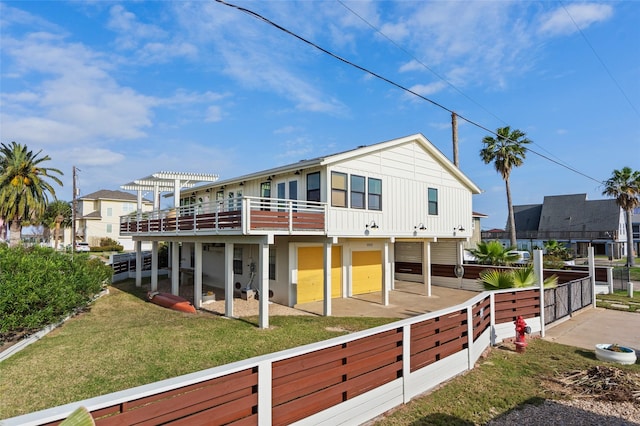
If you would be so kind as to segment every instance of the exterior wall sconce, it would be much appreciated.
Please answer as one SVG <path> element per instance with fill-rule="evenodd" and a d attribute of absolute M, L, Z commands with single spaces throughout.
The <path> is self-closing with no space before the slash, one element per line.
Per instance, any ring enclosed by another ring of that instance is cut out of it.
<path fill-rule="evenodd" d="M 364 228 L 369 229 L 377 229 L 380 227 L 374 222 L 376 221 L 372 221 L 364 226 L 366 227 Z"/>
<path fill-rule="evenodd" d="M 270 181 L 274 178 L 272 176 L 268 176 L 267 181 Z"/>
<path fill-rule="evenodd" d="M 413 228 L 416 230 L 426 230 L 426 228 L 423 223 L 421 223 Z"/>
<path fill-rule="evenodd" d="M 301 173 L 301 169 L 297 170 L 296 171 L 294 174 L 296 175 L 300 175 Z"/>
<path fill-rule="evenodd" d="M 453 228 L 454 232 L 457 231 L 465 231 L 465 228 L 461 225 L 457 226 L 459 227 L 455 227 Z"/>
<path fill-rule="evenodd" d="M 244 181 L 241 181 L 239 184 L 239 186 L 244 186 Z"/>

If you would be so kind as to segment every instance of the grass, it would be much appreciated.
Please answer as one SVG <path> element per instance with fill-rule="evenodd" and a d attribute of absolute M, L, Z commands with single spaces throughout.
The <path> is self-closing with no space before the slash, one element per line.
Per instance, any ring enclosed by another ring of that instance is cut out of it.
<path fill-rule="evenodd" d="M 618 290 L 611 294 L 602 294 L 596 295 L 596 303 L 598 307 L 631 312 L 640 312 L 640 291 L 634 291 L 632 298 L 628 297 L 628 292 L 625 290 Z"/>
<path fill-rule="evenodd" d="M 355 331 L 366 329 L 394 321 L 388 318 L 347 318 L 302 316 L 270 317 L 271 328 L 266 330 L 257 328 L 258 318 L 231 320 L 211 314 L 201 313 L 194 315 L 168 310 L 146 302 L 129 282 L 126 287 L 131 293 L 110 286 L 110 294 L 96 301 L 89 311 L 69 321 L 39 341 L 0 363 L 0 418 L 7 418 L 209 368 L 252 357 L 327 339 Z"/>
<path fill-rule="evenodd" d="M 557 378 L 563 373 L 585 369 L 602 363 L 596 360 L 594 352 L 554 343 L 539 339 L 532 339 L 524 354 L 518 354 L 511 350 L 493 349 L 485 360 L 481 360 L 479 366 L 463 375 L 454 378 L 444 386 L 399 408 L 389 415 L 374 424 L 378 426 L 423 425 L 468 425 L 483 424 L 524 404 L 540 404 L 547 399 L 562 399 L 566 395 L 559 387 L 545 386 L 552 378 Z M 616 364 L 616 367 L 630 372 L 640 373 L 640 364 L 625 366 Z"/>

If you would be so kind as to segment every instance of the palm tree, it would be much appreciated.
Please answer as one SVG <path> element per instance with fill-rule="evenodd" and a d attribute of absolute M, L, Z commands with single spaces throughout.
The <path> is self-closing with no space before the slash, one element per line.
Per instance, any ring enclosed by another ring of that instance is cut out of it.
<path fill-rule="evenodd" d="M 627 238 L 627 266 L 634 267 L 634 254 L 632 224 L 632 210 L 640 205 L 640 171 L 634 171 L 628 167 L 624 167 L 620 170 L 614 170 L 610 178 L 604 182 L 605 188 L 602 194 L 616 198 L 616 204 L 626 212 Z"/>
<path fill-rule="evenodd" d="M 12 144 L 0 144 L 0 216 L 10 223 L 10 246 L 17 246 L 20 242 L 22 226 L 22 221 L 30 221 L 42 216 L 49 201 L 50 194 L 55 200 L 55 190 L 45 178 L 49 178 L 62 187 L 62 181 L 50 173 L 63 174 L 59 169 L 40 167 L 41 162 L 51 160 L 49 156 L 39 157 L 41 150 L 35 154 L 25 146 L 12 141 Z"/>
<path fill-rule="evenodd" d="M 500 173 L 505 182 L 508 208 L 509 220 L 510 244 L 515 247 L 517 245 L 515 223 L 509 179 L 513 167 L 519 167 L 525 158 L 527 150 L 525 146 L 533 141 L 527 139 L 525 133 L 517 129 L 511 130 L 510 126 L 498 128 L 496 132 L 497 138 L 490 136 L 485 136 L 483 139 L 484 148 L 481 149 L 480 155 L 485 164 L 493 162 L 497 172 Z"/>
<path fill-rule="evenodd" d="M 495 240 L 493 241 L 477 243 L 476 248 L 469 250 L 472 255 L 475 256 L 479 264 L 494 265 L 498 266 L 501 265 L 508 265 L 518 260 L 519 256 L 518 254 L 509 254 L 515 248 L 511 247 L 505 248 L 500 242 Z"/>
<path fill-rule="evenodd" d="M 72 226 L 72 210 L 71 203 L 61 200 L 57 200 L 48 204 L 44 214 L 40 222 L 45 226 L 44 234 L 45 238 L 50 237 L 52 228 L 54 231 L 54 248 L 58 249 L 58 242 L 60 238 L 60 229 L 69 228 Z"/>
<path fill-rule="evenodd" d="M 486 290 L 493 290 L 511 288 L 524 288 L 536 285 L 537 279 L 532 265 L 510 270 L 499 270 L 493 269 L 481 271 L 479 279 Z M 557 286 L 558 280 L 557 275 L 553 275 L 543 280 L 543 284 L 544 288 L 553 288 Z"/>

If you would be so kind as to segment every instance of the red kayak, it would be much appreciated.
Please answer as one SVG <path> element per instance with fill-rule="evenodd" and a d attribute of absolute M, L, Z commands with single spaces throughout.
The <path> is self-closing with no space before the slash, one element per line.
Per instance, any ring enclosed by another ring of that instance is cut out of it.
<path fill-rule="evenodd" d="M 168 293 L 156 292 L 148 292 L 147 296 L 147 300 L 151 302 L 160 306 L 179 311 L 183 312 L 192 313 L 196 313 L 196 310 L 192 303 L 188 300 L 179 296 Z"/>

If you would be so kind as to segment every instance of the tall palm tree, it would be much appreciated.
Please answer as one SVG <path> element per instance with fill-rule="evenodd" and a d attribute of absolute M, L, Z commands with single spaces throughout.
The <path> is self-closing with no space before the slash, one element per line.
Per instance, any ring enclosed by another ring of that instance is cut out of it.
<path fill-rule="evenodd" d="M 526 145 L 533 142 L 526 137 L 526 134 L 518 129 L 511 130 L 510 126 L 498 128 L 496 132 L 497 137 L 489 136 L 485 136 L 482 141 L 484 145 L 479 154 L 486 165 L 493 162 L 497 172 L 500 173 L 505 182 L 509 217 L 508 224 L 509 222 L 510 242 L 511 246 L 517 246 L 514 214 L 509 180 L 512 168 L 521 166 L 525 158 L 527 149 Z"/>
<path fill-rule="evenodd" d="M 604 182 L 605 188 L 602 194 L 616 198 L 616 203 L 626 212 L 627 238 L 627 266 L 631 267 L 634 266 L 634 252 L 632 226 L 632 210 L 640 205 L 640 171 L 634 171 L 628 167 L 624 167 L 620 170 L 614 170 L 610 178 Z"/>
<path fill-rule="evenodd" d="M 41 163 L 52 159 L 48 156 L 40 156 L 41 150 L 35 154 L 25 146 L 12 141 L 11 144 L 0 144 L 0 216 L 10 223 L 10 246 L 17 246 L 20 242 L 22 226 L 22 221 L 30 221 L 42 216 L 51 195 L 55 200 L 55 191 L 51 184 L 45 179 L 49 178 L 62 187 L 62 181 L 51 173 L 63 174 L 59 169 L 42 167 Z"/>

